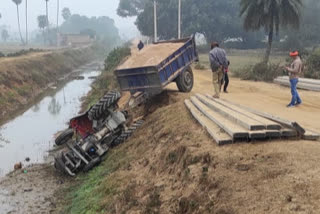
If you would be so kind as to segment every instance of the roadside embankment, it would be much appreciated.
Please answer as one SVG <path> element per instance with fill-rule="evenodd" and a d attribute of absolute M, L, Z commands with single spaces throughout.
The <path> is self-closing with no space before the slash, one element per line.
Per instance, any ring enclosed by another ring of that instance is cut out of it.
<path fill-rule="evenodd" d="M 0 59 L 0 112 L 1 122 L 2 122 L 11 117 L 12 114 L 25 105 L 30 103 L 50 86 L 55 84 L 59 78 L 63 77 L 79 66 L 87 63 L 98 57 L 97 56 L 95 49 L 91 47 L 85 48 L 71 49 L 56 51 L 50 51 L 38 53 L 33 53 L 18 57 L 10 58 L 4 58 Z"/>

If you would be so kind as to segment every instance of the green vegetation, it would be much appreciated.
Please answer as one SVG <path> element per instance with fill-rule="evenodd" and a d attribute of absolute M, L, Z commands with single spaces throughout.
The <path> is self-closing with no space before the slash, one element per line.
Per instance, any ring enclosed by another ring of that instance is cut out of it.
<path fill-rule="evenodd" d="M 266 64 L 265 62 L 261 62 L 254 65 L 248 66 L 242 69 L 239 69 L 232 72 L 235 77 L 239 77 L 244 80 L 264 81 L 271 82 L 278 76 L 283 74 L 283 71 L 279 64 L 272 64 L 270 63 Z"/>
<path fill-rule="evenodd" d="M 307 59 L 306 61 L 306 65 L 304 73 L 305 77 L 309 78 L 313 78 L 320 79 L 320 49 L 316 49 Z"/>
<path fill-rule="evenodd" d="M 108 154 L 103 162 L 97 167 L 93 169 L 90 173 L 81 175 L 77 177 L 78 184 L 66 191 L 70 192 L 67 197 L 67 203 L 70 204 L 63 213 L 74 214 L 91 214 L 106 213 L 108 210 L 108 213 L 116 213 L 113 211 L 114 207 L 113 204 L 110 203 L 112 198 L 117 194 L 119 190 L 118 188 L 123 181 L 115 176 L 111 174 L 117 170 L 124 167 L 128 165 L 131 159 L 130 154 L 127 150 L 121 149 L 112 149 Z"/>
<path fill-rule="evenodd" d="M 89 96 L 87 96 L 84 107 L 89 107 L 98 101 L 99 98 L 109 90 L 112 89 L 117 88 L 117 82 L 115 79 L 115 75 L 114 77 L 113 72 L 120 63 L 127 57 L 131 54 L 130 47 L 129 49 L 129 44 L 125 44 L 124 46 L 115 48 L 110 52 L 105 60 L 105 66 L 104 70 L 100 76 L 95 82 L 93 86 Z"/>
<path fill-rule="evenodd" d="M 245 30 L 250 31 L 248 30 L 257 31 L 263 28 L 268 34 L 268 44 L 265 55 L 264 60 L 265 63 L 268 63 L 271 51 L 272 43 L 273 41 L 274 31 L 278 34 L 280 26 L 285 27 L 290 26 L 295 29 L 298 29 L 300 24 L 300 10 L 302 6 L 302 2 L 299 0 L 279 0 L 281 1 L 273 0 L 265 0 L 259 1 L 245 0 L 241 0 L 241 8 L 240 12 L 241 16 L 244 16 L 244 23 L 243 25 Z M 261 67 L 258 64 L 257 67 Z"/>

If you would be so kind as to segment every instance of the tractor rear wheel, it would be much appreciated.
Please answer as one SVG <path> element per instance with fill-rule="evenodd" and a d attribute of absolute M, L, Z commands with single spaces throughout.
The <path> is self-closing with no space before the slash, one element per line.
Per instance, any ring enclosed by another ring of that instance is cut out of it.
<path fill-rule="evenodd" d="M 137 121 L 131 126 L 126 130 L 122 132 L 120 136 L 113 141 L 111 145 L 113 147 L 118 145 L 122 143 L 130 137 L 136 129 L 137 129 L 142 125 L 144 121 L 143 120 L 139 120 Z"/>
<path fill-rule="evenodd" d="M 110 91 L 101 98 L 98 103 L 97 103 L 89 110 L 88 115 L 89 119 L 92 120 L 98 120 L 109 115 L 107 109 L 118 102 L 118 101 L 121 97 L 121 96 L 120 92 L 116 91 Z"/>
<path fill-rule="evenodd" d="M 191 91 L 193 87 L 194 79 L 192 69 L 189 65 L 185 70 L 180 73 L 180 74 L 176 79 L 176 83 L 178 88 L 180 92 L 189 92 Z"/>

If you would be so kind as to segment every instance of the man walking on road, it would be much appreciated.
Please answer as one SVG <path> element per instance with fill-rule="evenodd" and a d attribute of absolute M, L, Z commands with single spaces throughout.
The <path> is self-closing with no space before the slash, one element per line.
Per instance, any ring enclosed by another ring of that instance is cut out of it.
<path fill-rule="evenodd" d="M 212 96 L 215 98 L 219 98 L 220 96 L 221 85 L 221 81 L 223 77 L 224 73 L 224 70 L 228 68 L 228 60 L 227 60 L 225 51 L 223 49 L 219 48 L 219 44 L 217 42 L 213 42 L 212 44 L 211 42 L 211 50 L 209 54 L 210 66 L 211 66 L 213 83 L 215 92 L 216 93 Z"/>
<path fill-rule="evenodd" d="M 286 106 L 289 107 L 294 107 L 301 104 L 302 102 L 302 101 L 297 91 L 297 87 L 299 75 L 302 73 L 303 65 L 298 51 L 294 51 L 296 52 L 290 52 L 290 55 L 293 59 L 293 61 L 290 67 L 285 67 L 285 68 L 289 73 L 289 74 L 291 89 L 292 98 L 290 103 Z"/>

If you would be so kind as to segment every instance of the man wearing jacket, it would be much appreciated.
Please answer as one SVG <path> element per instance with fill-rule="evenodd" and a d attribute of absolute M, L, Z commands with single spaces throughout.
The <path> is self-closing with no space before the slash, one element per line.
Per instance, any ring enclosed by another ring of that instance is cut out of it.
<path fill-rule="evenodd" d="M 226 53 L 223 49 L 219 48 L 219 44 L 217 42 L 213 42 L 212 44 L 211 42 L 211 50 L 209 54 L 210 66 L 211 66 L 213 83 L 215 92 L 216 93 L 212 96 L 215 98 L 219 98 L 220 96 L 221 82 L 224 74 L 224 70 L 228 68 L 228 61 L 226 57 Z"/>

